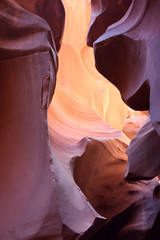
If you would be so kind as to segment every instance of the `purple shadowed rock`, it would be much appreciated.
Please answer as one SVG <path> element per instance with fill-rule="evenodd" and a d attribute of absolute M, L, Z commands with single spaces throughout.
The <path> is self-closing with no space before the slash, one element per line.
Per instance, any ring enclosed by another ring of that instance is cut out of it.
<path fill-rule="evenodd" d="M 57 206 L 54 187 L 55 177 L 50 167 L 52 157 L 47 121 L 47 108 L 54 92 L 57 68 L 58 66 L 56 45 L 59 50 L 64 21 L 64 9 L 61 1 L 47 1 L 49 9 L 43 7 L 45 1 L 29 1 L 1 0 L 0 3 L 0 105 L 0 124 L 1 128 L 0 149 L 0 240 L 27 239 L 54 239 L 62 240 L 62 223 Z M 57 6 L 57 11 L 53 8 Z M 58 21 L 57 25 L 54 23 Z"/>
<path fill-rule="evenodd" d="M 160 95 L 159 93 L 160 89 L 160 83 L 159 79 L 160 71 L 159 65 L 160 55 L 159 44 L 160 46 L 160 24 L 159 26 L 160 17 L 159 13 L 160 9 L 160 1 L 158 0 L 153 1 L 149 0 L 142 0 L 141 2 L 137 0 L 133 0 L 125 15 L 117 22 L 109 27 L 106 32 L 97 39 L 94 43 L 94 47 L 96 66 L 99 72 L 105 76 L 109 80 L 120 90 L 123 100 L 132 108 L 136 110 L 150 110 L 151 121 L 158 134 L 160 134 L 160 113 L 159 109 Z"/>
<path fill-rule="evenodd" d="M 93 46 L 93 42 L 101 35 L 105 32 L 108 27 L 108 26 L 121 19 L 126 12 L 132 1 L 133 0 L 113 0 L 115 1 L 109 0 L 92 0 L 91 3 L 91 19 L 88 31 L 87 39 L 87 43 L 89 46 Z"/>

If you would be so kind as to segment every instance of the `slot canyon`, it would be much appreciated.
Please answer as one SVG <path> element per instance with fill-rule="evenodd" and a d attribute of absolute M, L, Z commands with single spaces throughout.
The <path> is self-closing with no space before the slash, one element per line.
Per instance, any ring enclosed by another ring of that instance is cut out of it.
<path fill-rule="evenodd" d="M 0 124 L 1 128 L 0 141 L 0 240 L 160 240 L 160 104 L 160 79 L 160 69 L 159 65 L 160 57 L 160 0 L 0 0 Z"/>

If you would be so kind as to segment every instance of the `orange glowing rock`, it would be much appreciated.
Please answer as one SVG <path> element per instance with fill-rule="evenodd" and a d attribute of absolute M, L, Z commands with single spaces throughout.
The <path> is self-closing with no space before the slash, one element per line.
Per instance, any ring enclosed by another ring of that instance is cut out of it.
<path fill-rule="evenodd" d="M 55 130 L 54 125 L 52 126 L 50 119 L 52 118 L 58 124 L 63 122 L 63 126 L 69 127 L 69 120 L 70 122 L 70 127 L 69 131 L 74 131 L 75 125 L 81 129 L 84 128 L 79 137 L 75 135 L 75 139 L 80 139 L 85 136 L 97 136 L 97 132 L 101 131 L 101 138 L 107 132 L 108 124 L 115 129 L 122 130 L 124 121 L 128 114 L 128 109 L 122 100 L 119 91 L 100 74 L 96 71 L 94 64 L 94 59 L 93 50 L 86 45 L 86 36 L 89 23 L 90 9 L 90 5 L 88 1 L 69 1 L 63 1 L 66 13 L 66 19 L 64 35 L 61 49 L 59 53 L 59 67 L 55 94 L 49 110 L 49 126 Z M 66 137 L 70 135 L 66 131 Z M 92 127 L 94 123 L 94 128 Z"/>
<path fill-rule="evenodd" d="M 95 70 L 93 50 L 86 45 L 86 39 L 90 18 L 91 9 L 89 0 L 63 0 L 63 4 L 60 0 L 0 0 L 0 25 L 1 29 L 0 42 L 0 71 L 1 79 L 0 98 L 1 102 L 0 113 L 1 138 L 0 144 L 0 240 L 24 239 L 28 240 L 39 239 L 77 239 L 78 235 L 82 235 L 80 239 L 90 240 L 93 235 L 106 224 L 103 232 L 112 230 L 118 217 L 118 224 L 122 222 L 122 230 L 120 227 L 120 235 L 131 233 L 139 231 L 147 231 L 154 225 L 159 203 L 159 196 L 157 192 L 159 185 L 157 178 L 147 182 L 137 182 L 132 184 L 123 179 L 127 163 L 127 156 L 125 152 L 130 140 L 140 127 L 145 118 L 144 114 L 137 115 L 124 104 L 117 88 Z M 65 29 L 62 45 L 60 50 L 65 16 L 63 5 L 64 4 L 66 15 Z M 47 111 L 54 92 L 54 97 L 50 105 L 47 120 Z M 59 57 L 59 68 L 57 75 L 58 59 Z M 96 234 L 94 239 L 101 239 Z M 153 136 L 152 128 L 149 136 Z M 106 240 L 106 232 L 102 235 Z M 127 216 L 130 222 L 125 222 Z M 139 137 L 135 141 L 139 142 Z"/>

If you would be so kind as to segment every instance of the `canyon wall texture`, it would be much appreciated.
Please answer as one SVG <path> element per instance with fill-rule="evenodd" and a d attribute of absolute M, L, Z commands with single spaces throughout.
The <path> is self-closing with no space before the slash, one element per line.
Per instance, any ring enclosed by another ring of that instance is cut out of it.
<path fill-rule="evenodd" d="M 55 85 L 57 68 L 58 64 L 56 46 L 59 47 L 64 24 L 64 9 L 61 1 L 47 1 L 47 5 L 41 9 L 45 1 L 22 1 L 6 0 L 0 1 L 0 105 L 0 124 L 1 128 L 0 147 L 0 240 L 43 239 L 62 239 L 61 228 L 62 230 L 62 222 L 57 207 L 54 185 L 54 175 L 50 170 L 51 157 L 47 121 L 47 109 L 53 94 Z M 48 14 L 51 10 L 53 14 Z M 55 22 L 60 22 L 56 26 Z"/>
<path fill-rule="evenodd" d="M 146 149 L 149 143 L 148 139 L 144 139 L 141 134 L 148 135 L 151 131 L 150 138 L 158 140 L 153 140 L 153 144 L 155 151 L 155 157 L 158 150 L 155 145 L 155 142 L 159 142 L 158 137 L 160 133 L 159 128 L 159 79 L 158 81 L 159 71 L 158 62 L 160 57 L 159 50 L 160 37 L 159 32 L 159 25 L 155 23 L 159 18 L 160 1 L 142 1 L 141 4 L 135 0 L 131 4 L 126 13 L 119 21 L 107 28 L 106 32 L 101 35 L 94 43 L 94 47 L 96 66 L 99 71 L 113 83 L 114 83 L 121 93 L 123 100 L 131 107 L 136 110 L 148 110 L 150 115 L 148 121 L 132 143 L 128 151 L 129 159 L 129 164 L 134 161 L 133 158 L 134 158 L 132 149 L 136 141 L 141 138 L 141 145 L 142 150 L 139 149 L 139 143 L 137 147 L 137 152 L 143 152 L 144 148 L 145 161 L 143 156 L 139 157 L 137 164 L 142 166 L 141 162 L 146 161 L 151 161 L 149 158 L 149 151 L 151 150 Z M 154 168 L 158 170 L 156 171 L 150 168 L 150 173 L 146 174 L 146 178 L 151 178 L 158 175 L 159 163 L 155 160 Z M 136 177 L 136 173 L 127 173 L 131 175 Z M 95 7 L 93 1 L 93 10 Z M 143 176 L 142 170 L 142 180 Z"/>
<path fill-rule="evenodd" d="M 130 1 L 118 1 L 114 2 L 115 6 L 116 16 L 114 11 L 110 11 L 113 5 L 111 2 L 102 0 L 98 1 L 91 1 L 92 7 L 91 21 L 88 33 L 88 44 L 93 45 L 95 58 L 95 64 L 98 71 L 118 88 L 121 94 L 122 98 L 128 106 L 136 110 L 149 110 L 149 116 L 146 122 L 133 139 L 127 149 L 128 161 L 127 167 L 125 173 L 125 180 L 132 184 L 138 184 L 144 182 L 149 186 L 152 181 L 148 181 L 159 175 L 159 156 L 160 152 L 158 147 L 160 143 L 159 134 L 159 88 L 159 69 L 158 64 L 160 56 L 159 51 L 160 38 L 159 35 L 159 24 L 155 21 L 158 21 L 159 17 L 160 1 L 155 1 L 145 0 L 140 2 L 136 0 Z M 159 199 L 159 183 L 151 192 L 151 200 L 145 197 L 142 201 L 143 208 L 142 212 L 146 215 L 146 219 L 136 217 L 136 221 L 132 224 L 133 216 L 131 220 L 126 220 L 131 223 L 119 224 L 119 219 L 113 220 L 95 236 L 89 239 L 104 239 L 109 234 L 109 239 L 159 239 L 160 235 L 159 206 L 159 202 L 156 209 L 149 207 L 152 201 Z M 119 21 L 116 22 L 109 26 L 107 19 L 111 14 L 114 20 L 119 17 Z M 151 225 L 151 219 L 147 221 L 147 214 L 151 215 L 156 210 L 156 217 Z M 112 232 L 112 221 L 118 225 L 118 229 Z M 140 222 L 148 228 L 139 230 Z M 138 212 L 134 209 L 135 218 L 141 211 L 139 207 Z M 122 18 L 121 14 L 125 8 L 126 12 Z M 103 22 L 103 29 L 99 27 Z M 145 201 L 148 205 L 147 209 L 145 206 Z M 132 209 L 130 213 L 132 215 Z"/>
<path fill-rule="evenodd" d="M 158 76 L 159 44 L 159 27 L 158 23 L 160 6 L 160 0 L 119 0 L 113 1 L 101 0 L 1 0 L 0 5 L 0 122 L 1 129 L 0 146 L 0 240 L 134 240 L 160 240 L 160 187 L 157 175 L 160 175 L 159 158 L 159 84 Z"/>

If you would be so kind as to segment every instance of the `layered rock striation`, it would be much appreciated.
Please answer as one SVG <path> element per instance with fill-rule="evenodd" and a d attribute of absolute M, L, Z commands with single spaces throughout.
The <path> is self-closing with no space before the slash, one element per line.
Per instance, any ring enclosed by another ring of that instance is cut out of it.
<path fill-rule="evenodd" d="M 146 0 L 140 2 L 135 0 L 131 1 L 114 1 L 115 7 L 115 12 L 109 12 L 107 9 L 111 9 L 113 3 L 102 1 L 91 1 L 92 11 L 90 26 L 88 32 L 88 44 L 93 45 L 95 57 L 95 64 L 98 71 L 118 88 L 121 94 L 122 98 L 128 106 L 136 110 L 148 110 L 150 115 L 144 125 L 135 136 L 127 149 L 128 160 L 127 169 L 124 178 L 133 184 L 138 184 L 142 181 L 147 180 L 146 183 L 150 183 L 149 179 L 152 179 L 158 175 L 160 171 L 159 164 L 159 131 L 159 80 L 158 82 L 159 71 L 158 62 L 160 57 L 159 52 L 159 42 L 160 42 L 158 21 L 159 17 L 160 1 L 152 1 Z M 150 226 L 151 220 L 143 220 L 147 227 L 146 232 L 138 230 L 139 221 L 137 216 L 136 222 L 128 226 L 126 222 L 124 227 L 119 225 L 118 233 L 111 232 L 112 221 L 96 236 L 90 239 L 105 239 L 106 234 L 109 234 L 109 239 L 159 239 L 160 234 L 159 229 L 159 204 L 158 202 L 157 215 L 154 225 Z M 159 199 L 159 184 L 154 190 L 151 195 L 151 199 L 148 203 Z M 114 20 L 111 26 L 108 19 L 111 13 Z M 145 204 L 143 200 L 143 212 L 147 215 Z M 137 224 L 137 231 L 134 234 L 133 225 Z M 103 27 L 98 29 L 98 23 L 103 22 Z M 113 218 L 114 224 L 118 224 L 118 218 Z M 123 17 L 118 9 L 124 9 Z M 147 207 L 150 215 L 152 210 Z M 123 228 L 127 231 L 123 235 Z M 136 210 L 133 210 L 136 218 Z M 117 19 L 114 17 L 117 12 Z M 105 17 L 106 21 L 103 21 Z"/>
<path fill-rule="evenodd" d="M 153 240 L 159 240 L 160 232 L 160 190 L 158 177 L 159 173 L 159 128 L 158 93 L 159 25 L 154 24 L 159 18 L 159 0 L 152 1 L 146 0 L 141 1 L 133 0 L 114 1 L 92 0 L 90 9 L 90 1 L 68 0 L 46 0 L 0 0 L 0 74 L 1 78 L 0 99 L 0 124 L 1 128 L 0 153 L 0 240 L 32 240 L 36 239 L 55 240 L 97 240 L 101 239 L 118 240 L 124 239 Z M 126 106 L 122 100 L 120 95 L 129 106 L 139 110 L 149 110 L 150 116 L 146 122 L 148 113 L 135 112 Z M 96 66 L 100 73 L 94 68 L 94 57 L 92 49 L 85 45 L 88 26 L 88 45 L 94 46 Z"/>
<path fill-rule="evenodd" d="M 54 92 L 58 63 L 56 46 L 59 47 L 64 24 L 64 9 L 61 1 L 47 1 L 48 7 L 43 8 L 44 1 L 26 1 L 2 0 L 0 3 L 0 90 L 0 124 L 1 128 L 0 147 L 0 240 L 48 239 L 62 239 L 62 221 L 57 208 L 54 185 L 54 174 L 50 171 L 51 153 L 47 121 L 47 108 Z M 52 9 L 54 14 L 48 14 Z M 42 13 L 39 7 L 43 7 Z M 58 20 L 59 24 L 55 25 Z M 54 24 L 54 32 L 52 30 Z"/>

